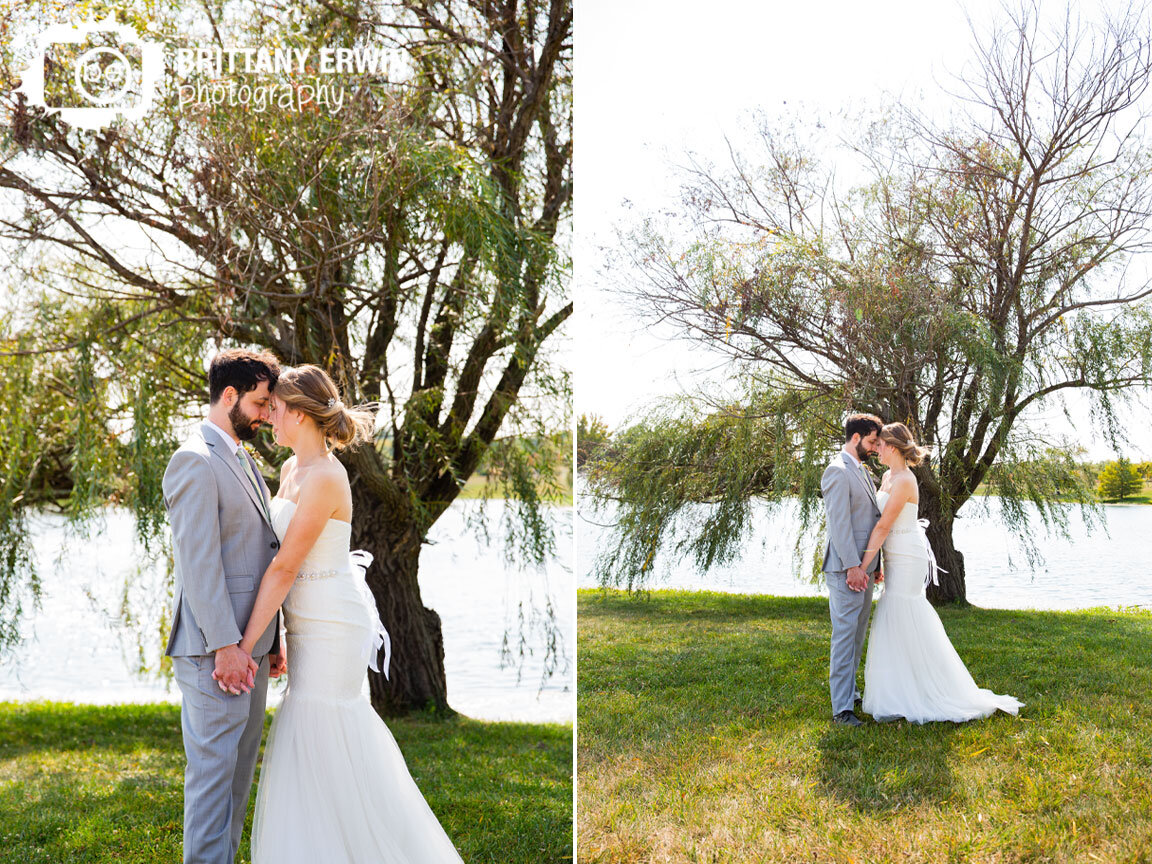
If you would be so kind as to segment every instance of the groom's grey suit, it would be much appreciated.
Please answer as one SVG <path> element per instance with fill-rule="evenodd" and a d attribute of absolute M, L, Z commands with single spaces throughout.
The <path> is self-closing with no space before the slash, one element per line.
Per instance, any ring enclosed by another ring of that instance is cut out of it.
<path fill-rule="evenodd" d="M 879 554 L 869 564 L 866 590 L 857 592 L 847 586 L 847 570 L 860 565 L 871 533 L 881 515 L 872 481 L 849 455 L 840 451 L 823 473 L 821 486 L 826 515 L 828 541 L 823 567 L 829 590 L 829 605 L 832 628 L 829 680 L 833 715 L 853 709 L 856 677 L 870 613 L 874 585 L 873 574 L 879 561 Z"/>
<path fill-rule="evenodd" d="M 203 423 L 170 459 L 163 480 L 163 492 L 172 528 L 175 563 L 175 594 L 171 634 L 167 648 L 182 695 L 182 725 L 187 764 L 185 773 L 184 864 L 232 864 L 239 845 L 263 726 L 268 673 L 267 653 L 278 652 L 278 617 L 274 618 L 252 652 L 260 667 L 252 692 L 235 696 L 221 690 L 213 678 L 215 649 L 240 642 L 263 576 L 280 543 L 266 517 L 268 491 L 249 456 L 241 450 L 238 455 L 249 463 L 260 490 L 245 476 L 236 452 L 213 425 Z"/>

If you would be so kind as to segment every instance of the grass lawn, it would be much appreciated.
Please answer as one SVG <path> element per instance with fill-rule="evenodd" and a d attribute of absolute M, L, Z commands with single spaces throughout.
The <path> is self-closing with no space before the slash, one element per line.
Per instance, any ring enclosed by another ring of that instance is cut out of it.
<path fill-rule="evenodd" d="M 940 611 L 943 623 L 978 684 L 1027 702 L 1019 718 L 1002 714 L 966 724 L 874 724 L 855 729 L 832 725 L 827 685 L 828 615 L 826 600 L 658 591 L 639 598 L 595 590 L 580 592 L 578 647 L 578 849 L 581 862 L 1152 862 L 1152 613 L 1144 611 L 1039 612 L 949 608 Z"/>
<path fill-rule="evenodd" d="M 1134 504 L 1145 505 L 1152 504 L 1152 480 L 1146 480 L 1139 491 L 1122 499 L 1104 498 L 1097 496 L 1100 503 L 1109 504 Z M 989 487 L 985 484 L 980 484 L 974 492 L 974 496 L 998 497 L 989 492 Z"/>
<path fill-rule="evenodd" d="M 1129 496 L 1123 499 L 1101 499 L 1103 503 L 1141 504 L 1152 504 L 1152 494 L 1146 491 L 1137 494 Z"/>
<path fill-rule="evenodd" d="M 100 707 L 54 703 L 0 703 L 0 861 L 19 863 L 112 862 L 155 864 L 181 861 L 183 756 L 178 706 L 154 705 Z M 461 718 L 445 721 L 416 717 L 388 722 L 417 782 L 466 862 L 571 862 L 572 786 L 571 779 L 572 727 L 558 724 L 487 723 Z M 254 792 L 238 861 L 249 862 L 248 840 Z"/>

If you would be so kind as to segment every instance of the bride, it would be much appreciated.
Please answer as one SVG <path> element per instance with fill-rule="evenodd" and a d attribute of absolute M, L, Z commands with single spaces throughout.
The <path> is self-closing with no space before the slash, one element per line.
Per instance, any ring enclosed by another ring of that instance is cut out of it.
<path fill-rule="evenodd" d="M 872 621 L 865 664 L 864 711 L 880 721 L 904 718 L 912 722 L 947 721 L 961 722 L 989 716 L 999 709 L 1015 715 L 1023 704 L 1015 698 L 979 688 L 951 644 L 935 610 L 923 595 L 927 577 L 935 576 L 936 565 L 923 530 L 917 519 L 919 498 L 917 482 L 910 467 L 919 464 L 928 453 L 916 444 L 908 428 L 900 422 L 884 425 L 879 436 L 879 460 L 890 469 L 884 476 L 877 499 L 883 513 L 870 537 L 861 566 L 867 568 L 882 547 L 884 554 L 884 591 Z"/>
<path fill-rule="evenodd" d="M 262 582 L 240 646 L 249 653 L 279 607 L 283 606 L 289 658 L 288 689 L 271 725 L 258 787 L 251 845 L 254 864 L 340 864 L 406 864 L 462 861 L 412 779 L 395 740 L 361 692 L 367 667 L 382 642 L 385 647 L 384 674 L 388 663 L 388 641 L 350 552 L 352 501 L 347 473 L 331 451 L 371 437 L 374 421 L 370 412 L 345 407 L 331 378 L 319 367 L 305 365 L 283 371 L 275 385 L 270 412 L 276 443 L 294 450 L 282 469 L 279 490 L 271 505 L 272 522 L 282 543 Z"/>

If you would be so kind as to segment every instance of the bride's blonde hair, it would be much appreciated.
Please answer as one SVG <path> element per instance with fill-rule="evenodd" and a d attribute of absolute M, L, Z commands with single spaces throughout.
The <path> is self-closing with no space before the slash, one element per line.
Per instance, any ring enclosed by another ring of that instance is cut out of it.
<path fill-rule="evenodd" d="M 289 408 L 300 411 L 314 420 L 324 436 L 334 449 L 340 449 L 359 442 L 372 440 L 375 429 L 375 419 L 372 412 L 362 407 L 345 407 L 335 384 L 325 371 L 318 366 L 306 364 L 282 370 L 273 390 L 274 396 Z"/>
<path fill-rule="evenodd" d="M 880 438 L 888 444 L 894 447 L 900 452 L 909 468 L 921 464 L 931 451 L 916 444 L 910 431 L 905 424 L 897 422 L 884 425 L 880 432 Z"/>

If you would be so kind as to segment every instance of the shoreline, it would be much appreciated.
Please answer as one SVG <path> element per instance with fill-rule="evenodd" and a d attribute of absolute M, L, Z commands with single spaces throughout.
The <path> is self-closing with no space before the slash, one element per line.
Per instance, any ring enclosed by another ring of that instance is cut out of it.
<path fill-rule="evenodd" d="M 103 709 L 169 707 L 179 708 L 181 701 L 179 697 L 168 701 L 160 700 L 149 701 L 131 700 L 92 702 L 40 697 L 26 699 L 14 698 L 5 693 L 0 695 L 0 718 L 7 711 L 37 709 Z M 441 718 L 424 711 L 420 711 L 407 715 L 385 718 L 386 725 L 396 720 L 405 721 L 426 721 L 435 722 L 456 720 L 486 726 L 572 729 L 573 720 L 488 719 L 457 712 L 450 717 Z M 266 718 L 271 718 L 277 709 L 276 705 L 267 707 L 265 711 Z"/>
<path fill-rule="evenodd" d="M 170 698 L 151 698 L 147 695 L 108 698 L 96 700 L 63 698 L 56 694 L 46 695 L 29 694 L 25 697 L 6 688 L 0 691 L 0 713 L 7 707 L 16 706 L 28 707 L 58 705 L 79 708 L 117 708 L 159 706 L 179 707 L 182 701 L 179 693 L 172 694 Z M 453 708 L 459 718 L 480 724 L 571 727 L 574 722 L 570 712 L 568 717 L 538 718 L 488 717 L 475 715 Z M 271 700 L 272 692 L 270 688 L 266 714 L 272 715 L 279 707 L 283 694 L 275 701 Z"/>
<path fill-rule="evenodd" d="M 1131 501 L 1121 500 L 1110 500 L 1106 499 L 1098 500 L 1094 503 L 1104 506 L 1132 506 L 1136 507 L 1152 505 L 1152 495 L 1145 500 L 1135 500 Z M 982 487 L 978 487 L 969 500 L 976 497 L 985 498 L 993 498 L 998 499 L 1002 497 L 997 494 L 984 491 Z M 1065 503 L 1074 505 L 1078 502 L 1070 501 L 1060 501 L 1057 499 L 1056 503 Z"/>
<path fill-rule="evenodd" d="M 576 591 L 578 602 L 588 600 L 595 601 L 599 597 L 634 599 L 638 603 L 643 603 L 647 597 L 691 599 L 728 598 L 750 600 L 758 599 L 771 602 L 813 600 L 827 601 L 827 591 L 809 594 L 777 594 L 753 592 L 725 591 L 712 588 L 690 588 L 658 587 L 646 588 L 631 593 L 622 588 L 578 585 Z M 1152 613 L 1152 604 L 1102 605 L 1054 608 L 1045 607 L 992 606 L 969 603 L 963 607 L 950 605 L 933 609 L 969 609 L 981 611 L 1004 612 L 1068 613 L 1073 614 L 1092 612 L 1096 613 L 1135 614 Z M 877 603 L 880 597 L 874 597 L 873 603 Z"/>

